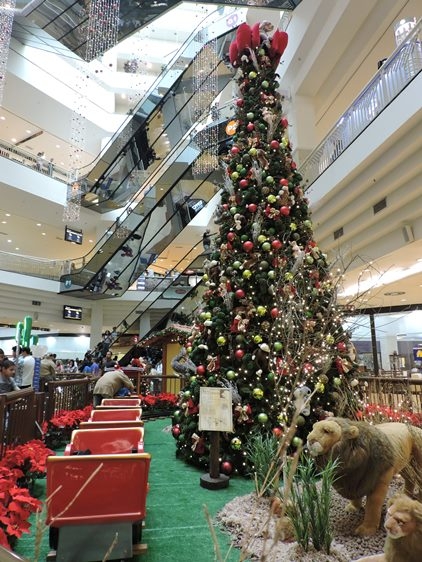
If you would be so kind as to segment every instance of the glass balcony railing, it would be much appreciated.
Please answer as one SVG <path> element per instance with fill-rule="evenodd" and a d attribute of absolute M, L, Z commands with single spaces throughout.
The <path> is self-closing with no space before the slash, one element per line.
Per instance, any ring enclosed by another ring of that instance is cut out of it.
<path fill-rule="evenodd" d="M 306 187 L 310 186 L 344 151 L 404 89 L 422 70 L 422 45 L 421 41 L 422 19 L 416 26 L 406 39 L 384 63 L 372 79 L 323 140 L 304 161 L 299 170 L 305 181 Z"/>

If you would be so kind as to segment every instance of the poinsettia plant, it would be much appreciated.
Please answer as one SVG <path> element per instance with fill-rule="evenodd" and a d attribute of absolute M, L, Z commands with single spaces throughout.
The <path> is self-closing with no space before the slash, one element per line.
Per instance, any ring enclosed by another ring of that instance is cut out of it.
<path fill-rule="evenodd" d="M 30 528 L 30 524 L 28 520 L 31 514 L 41 510 L 42 506 L 41 501 L 32 497 L 27 489 L 17 486 L 16 481 L 16 471 L 10 469 L 4 466 L 0 465 L 0 544 L 6 548 L 10 549 L 16 539 L 22 536 L 23 533 L 28 533 Z"/>
<path fill-rule="evenodd" d="M 142 406 L 153 409 L 160 409 L 164 410 L 175 407 L 178 401 L 178 396 L 174 394 L 170 393 L 159 393 L 161 394 L 154 395 L 150 394 L 145 396 L 141 396 Z"/>
<path fill-rule="evenodd" d="M 89 420 L 92 409 L 92 405 L 89 405 L 82 409 L 72 410 L 63 410 L 59 411 L 47 422 L 43 423 L 42 427 L 44 442 L 50 447 L 54 449 L 59 447 L 70 440 L 71 432 L 79 427 L 80 422 Z"/>
<path fill-rule="evenodd" d="M 373 404 L 367 404 L 362 414 L 361 418 L 376 423 L 380 423 L 388 421 L 393 422 L 409 423 L 412 425 L 422 427 L 422 415 L 406 410 L 395 409 L 388 406 Z"/>
<path fill-rule="evenodd" d="M 18 485 L 23 486 L 30 486 L 36 478 L 41 478 L 45 476 L 46 472 L 46 460 L 48 456 L 56 454 L 52 450 L 47 447 L 43 441 L 39 440 L 32 440 L 24 444 L 16 446 L 7 450 L 4 455 L 2 460 L 0 466 L 4 467 L 12 472 Z"/>

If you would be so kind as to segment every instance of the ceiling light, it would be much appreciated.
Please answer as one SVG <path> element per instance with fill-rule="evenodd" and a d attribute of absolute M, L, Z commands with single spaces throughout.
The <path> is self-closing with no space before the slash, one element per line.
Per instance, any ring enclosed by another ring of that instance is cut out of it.
<path fill-rule="evenodd" d="M 4 116 L 0 116 L 0 120 L 6 120 L 6 117 Z"/>
<path fill-rule="evenodd" d="M 17 143 L 17 139 L 15 138 L 11 138 L 11 142 L 15 143 L 16 141 Z"/>
<path fill-rule="evenodd" d="M 6 218 L 7 217 L 10 217 L 12 215 L 9 213 L 5 213 Z"/>
<path fill-rule="evenodd" d="M 19 247 L 15 247 L 15 250 L 19 251 L 21 249 Z"/>
<path fill-rule="evenodd" d="M 7 242 L 10 243 L 13 241 L 10 239 L 8 239 Z"/>
<path fill-rule="evenodd" d="M 28 129 L 27 128 L 26 133 L 31 134 L 32 131 Z"/>
<path fill-rule="evenodd" d="M 7 224 L 7 221 L 2 221 L 2 224 Z"/>
<path fill-rule="evenodd" d="M 61 148 L 61 145 L 57 144 L 56 143 L 56 148 Z"/>
<path fill-rule="evenodd" d="M 42 235 L 45 236 L 47 234 L 44 232 L 42 232 Z"/>
<path fill-rule="evenodd" d="M 36 226 L 40 227 L 41 225 L 41 223 L 37 223 Z"/>
<path fill-rule="evenodd" d="M 397 296 L 405 294 L 405 292 L 403 291 L 392 291 L 384 293 L 385 296 Z"/>

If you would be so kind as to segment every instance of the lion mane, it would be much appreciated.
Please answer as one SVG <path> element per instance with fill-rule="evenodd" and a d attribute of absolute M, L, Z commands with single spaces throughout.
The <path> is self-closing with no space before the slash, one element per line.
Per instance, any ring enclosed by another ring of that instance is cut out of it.
<path fill-rule="evenodd" d="M 366 505 L 364 521 L 355 531 L 357 535 L 370 535 L 376 532 L 380 524 L 382 507 L 391 481 L 394 475 L 400 473 L 405 481 L 405 490 L 408 495 L 413 495 L 416 487 L 422 492 L 422 430 L 406 424 L 394 422 L 375 425 L 365 422 L 352 421 L 344 418 L 330 418 L 315 423 L 307 439 L 307 446 L 311 455 L 315 457 L 316 463 L 320 468 L 324 467 L 329 459 L 337 459 L 334 487 L 338 493 L 351 501 L 347 508 L 350 511 L 360 509 L 363 499 L 366 495 Z"/>
<path fill-rule="evenodd" d="M 422 503 L 412 499 L 404 494 L 397 494 L 389 500 L 387 513 L 384 525 L 387 535 L 384 547 L 384 553 L 377 555 L 361 558 L 355 562 L 420 562 L 422 559 Z"/>

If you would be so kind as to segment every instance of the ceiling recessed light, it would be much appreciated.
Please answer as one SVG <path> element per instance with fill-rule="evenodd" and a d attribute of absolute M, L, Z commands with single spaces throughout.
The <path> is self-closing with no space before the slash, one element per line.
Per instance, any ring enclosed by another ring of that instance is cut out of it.
<path fill-rule="evenodd" d="M 10 243 L 13 241 L 10 239 L 8 239 L 7 242 Z"/>
<path fill-rule="evenodd" d="M 6 120 L 6 117 L 2 115 L 1 117 L 0 115 L 0 120 Z"/>
<path fill-rule="evenodd" d="M 44 232 L 42 232 L 42 235 L 45 236 L 47 234 Z"/>
<path fill-rule="evenodd" d="M 37 223 L 36 226 L 40 227 L 41 225 L 41 223 Z"/>
<path fill-rule="evenodd" d="M 2 224 L 7 224 L 7 221 L 2 221 Z"/>
<path fill-rule="evenodd" d="M 12 215 L 9 213 L 5 213 L 6 218 L 7 217 L 10 217 Z"/>
<path fill-rule="evenodd" d="M 19 247 L 15 247 L 15 251 L 16 249 L 17 251 L 21 249 Z"/>
<path fill-rule="evenodd" d="M 26 133 L 31 134 L 32 131 L 28 129 L 27 128 Z"/>
<path fill-rule="evenodd" d="M 11 138 L 11 142 L 15 143 L 16 141 L 17 143 L 17 139 L 15 138 Z"/>
<path fill-rule="evenodd" d="M 61 146 L 62 145 L 56 144 L 56 148 L 60 148 Z"/>

